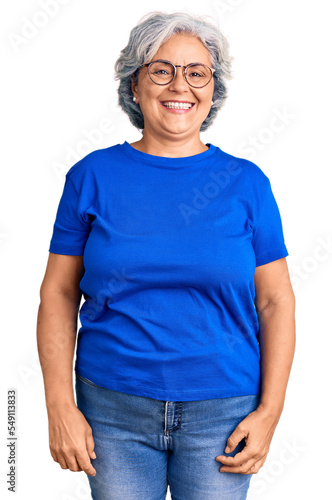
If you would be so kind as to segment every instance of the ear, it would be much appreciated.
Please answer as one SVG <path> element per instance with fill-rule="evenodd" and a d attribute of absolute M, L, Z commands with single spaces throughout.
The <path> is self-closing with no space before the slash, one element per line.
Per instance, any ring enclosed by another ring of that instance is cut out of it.
<path fill-rule="evenodd" d="M 133 75 L 132 74 L 130 78 L 131 80 L 131 89 L 133 93 L 133 94 L 136 98 L 138 97 L 137 92 L 137 85 L 138 84 L 134 83 L 133 79 Z"/>

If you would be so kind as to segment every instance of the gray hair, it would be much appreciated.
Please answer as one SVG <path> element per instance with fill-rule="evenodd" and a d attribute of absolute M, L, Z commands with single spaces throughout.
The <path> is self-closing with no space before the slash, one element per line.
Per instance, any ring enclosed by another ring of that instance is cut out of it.
<path fill-rule="evenodd" d="M 209 50 L 213 66 L 216 70 L 214 74 L 214 83 L 213 104 L 208 115 L 200 127 L 200 131 L 204 131 L 211 125 L 219 110 L 223 105 L 228 95 L 228 90 L 224 80 L 233 78 L 231 71 L 231 63 L 233 58 L 229 53 L 229 43 L 218 27 L 205 20 L 203 16 L 196 16 L 183 12 L 166 13 L 158 11 L 154 11 L 142 17 L 139 23 L 131 30 L 128 44 L 121 52 L 114 66 L 115 72 L 115 80 L 120 80 L 118 91 L 118 102 L 120 106 L 129 117 L 132 124 L 140 130 L 144 130 L 144 117 L 139 105 L 133 101 L 133 93 L 131 89 L 131 75 L 133 75 L 133 81 L 137 84 L 139 72 L 139 66 L 149 63 L 162 44 L 176 33 L 189 33 L 199 38 L 205 47 Z"/>

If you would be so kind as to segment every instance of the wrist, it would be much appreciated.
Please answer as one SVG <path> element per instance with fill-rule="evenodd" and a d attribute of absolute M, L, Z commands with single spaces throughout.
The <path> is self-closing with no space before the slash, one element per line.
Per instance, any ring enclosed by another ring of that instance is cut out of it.
<path fill-rule="evenodd" d="M 257 410 L 272 418 L 280 420 L 279 419 L 283 410 L 283 404 L 269 401 L 266 401 L 262 399 L 259 405 L 258 406 Z"/>
<path fill-rule="evenodd" d="M 62 409 L 68 410 L 74 407 L 77 408 L 75 400 L 73 398 L 69 398 L 65 399 L 61 397 L 58 397 L 60 398 L 46 400 L 46 407 L 48 412 L 50 411 Z"/>

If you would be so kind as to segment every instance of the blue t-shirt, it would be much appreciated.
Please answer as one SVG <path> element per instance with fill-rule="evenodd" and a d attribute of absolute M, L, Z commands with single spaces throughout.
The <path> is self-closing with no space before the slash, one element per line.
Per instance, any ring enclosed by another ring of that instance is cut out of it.
<path fill-rule="evenodd" d="M 49 252 L 67 255 L 83 255 L 84 273 L 79 285 L 85 300 L 79 312 L 81 326 L 78 332 L 75 371 L 100 386 L 125 393 L 163 400 L 185 401 L 260 394 L 259 326 L 255 305 L 254 273 L 256 267 L 287 256 L 279 210 L 268 178 L 258 166 L 249 160 L 235 157 L 210 144 L 208 150 L 192 156 L 174 158 L 151 155 L 137 150 L 126 142 L 91 152 L 68 170 L 55 221 Z"/>

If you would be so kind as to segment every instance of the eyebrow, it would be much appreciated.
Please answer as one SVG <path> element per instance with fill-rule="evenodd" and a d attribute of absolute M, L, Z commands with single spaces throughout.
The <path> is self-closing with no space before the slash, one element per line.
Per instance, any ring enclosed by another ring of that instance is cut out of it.
<path fill-rule="evenodd" d="M 159 61 L 164 62 L 169 62 L 173 64 L 175 65 L 173 66 L 188 66 L 190 64 L 206 64 L 207 66 L 207 63 L 203 63 L 199 61 L 195 61 L 191 63 L 189 63 L 185 65 L 177 65 L 173 63 L 172 62 L 172 61 L 164 59 L 156 59 L 155 61 L 151 61 L 151 62 L 155 62 Z"/>

